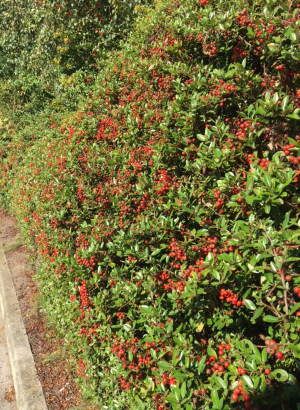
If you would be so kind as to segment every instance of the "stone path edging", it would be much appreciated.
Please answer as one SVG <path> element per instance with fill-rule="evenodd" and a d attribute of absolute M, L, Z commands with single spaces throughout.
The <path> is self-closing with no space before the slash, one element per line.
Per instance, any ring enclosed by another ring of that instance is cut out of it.
<path fill-rule="evenodd" d="M 16 396 L 17 409 L 22 410 L 48 410 L 40 382 L 38 378 L 33 357 L 22 318 L 11 274 L 2 244 L 0 242 L 0 313 L 3 318 L 11 368 Z"/>

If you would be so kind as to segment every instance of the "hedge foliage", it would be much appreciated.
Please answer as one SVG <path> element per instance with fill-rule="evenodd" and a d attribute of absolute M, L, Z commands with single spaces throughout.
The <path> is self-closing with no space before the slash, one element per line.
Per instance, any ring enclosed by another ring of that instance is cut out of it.
<path fill-rule="evenodd" d="M 16 113 L 21 114 L 25 111 L 38 112 L 48 104 L 53 98 L 64 91 L 62 86 L 74 72 L 90 73 L 86 81 L 91 81 L 91 74 L 97 71 L 107 50 L 118 47 L 120 39 L 124 38 L 130 29 L 136 13 L 136 7 L 142 3 L 147 5 L 148 1 L 134 0 L 38 0 L 2 0 L 0 6 L 0 77 L 2 81 L 0 88 L 1 104 L 6 103 L 8 110 L 13 109 Z"/>
<path fill-rule="evenodd" d="M 152 9 L 141 8 L 132 33 L 119 49 L 109 53 L 88 96 L 75 112 L 49 122 L 30 143 L 13 141 L 2 162 L 2 185 L 30 243 L 38 255 L 39 267 L 38 277 L 47 313 L 76 359 L 78 376 L 87 395 L 103 409 L 294 409 L 300 403 L 299 374 L 299 313 L 300 303 L 298 199 L 299 175 L 299 138 L 297 126 L 299 120 L 298 29 L 299 7 L 292 1 L 159 0 Z"/>

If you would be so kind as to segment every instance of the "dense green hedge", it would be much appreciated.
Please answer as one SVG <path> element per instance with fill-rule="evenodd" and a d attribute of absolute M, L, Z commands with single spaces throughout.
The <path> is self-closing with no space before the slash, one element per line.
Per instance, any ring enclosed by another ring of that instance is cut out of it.
<path fill-rule="evenodd" d="M 136 7 L 150 1 L 132 0 L 59 0 L 2 0 L 0 6 L 0 77 L 1 81 L 0 90 L 1 105 L 8 105 L 8 110 L 13 109 L 20 114 L 25 110 L 31 112 L 39 112 L 54 97 L 62 92 L 61 87 L 61 81 L 79 70 L 85 73 L 95 72 L 99 67 L 107 50 L 117 47 L 120 40 L 126 36 L 136 15 Z"/>
<path fill-rule="evenodd" d="M 300 279 L 297 275 L 299 233 L 297 188 L 299 183 L 299 137 L 297 131 L 299 108 L 297 29 L 299 11 L 291 1 L 268 1 L 161 0 L 150 10 L 142 9 L 134 31 L 120 49 L 109 54 L 85 103 L 74 113 L 41 129 L 34 144 L 27 148 L 21 163 L 17 164 L 18 150 L 24 150 L 26 142 L 14 141 L 2 162 L 2 185 L 30 243 L 36 251 L 40 267 L 38 274 L 45 309 L 77 361 L 77 370 L 86 394 L 103 409 L 292 409 L 299 405 L 299 313 Z"/>

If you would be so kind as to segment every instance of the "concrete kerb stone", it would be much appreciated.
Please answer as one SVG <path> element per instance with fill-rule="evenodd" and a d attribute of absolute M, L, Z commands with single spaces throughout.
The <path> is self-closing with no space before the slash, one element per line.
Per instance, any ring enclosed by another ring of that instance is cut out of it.
<path fill-rule="evenodd" d="M 0 242 L 0 312 L 4 322 L 6 339 L 10 362 L 16 397 L 17 408 L 20 410 L 47 410 L 47 407 L 42 388 L 39 380 L 37 374 L 34 361 L 22 318 L 11 274 L 2 244 Z"/>

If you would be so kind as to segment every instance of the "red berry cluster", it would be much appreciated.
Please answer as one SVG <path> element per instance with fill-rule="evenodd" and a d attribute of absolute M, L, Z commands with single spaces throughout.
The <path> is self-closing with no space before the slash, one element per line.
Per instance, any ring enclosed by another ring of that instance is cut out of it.
<path fill-rule="evenodd" d="M 264 158 L 259 161 L 259 166 L 264 169 L 267 169 L 269 165 L 270 161 L 268 159 Z"/>
<path fill-rule="evenodd" d="M 77 189 L 77 193 L 76 193 L 78 201 L 81 203 L 84 202 L 84 201 L 86 197 L 84 190 L 82 187 L 78 187 Z"/>
<path fill-rule="evenodd" d="M 101 204 L 104 209 L 108 209 L 111 202 L 109 199 L 107 194 L 103 188 L 103 183 L 99 183 L 94 190 L 94 193 L 96 197 L 96 200 L 99 205 Z"/>
<path fill-rule="evenodd" d="M 167 292 L 171 292 L 174 290 L 179 292 L 183 292 L 185 288 L 185 282 L 181 281 L 175 281 L 171 279 L 169 274 L 166 272 L 162 272 L 157 275 L 156 274 L 156 279 L 161 286 L 163 290 Z"/>
<path fill-rule="evenodd" d="M 139 147 L 130 151 L 130 158 L 128 162 L 128 166 L 132 167 L 134 171 L 135 175 L 141 172 L 145 166 L 146 165 L 152 166 L 153 164 L 153 160 L 151 159 L 153 154 L 153 148 L 148 145 L 144 145 L 146 146 Z"/>
<path fill-rule="evenodd" d="M 151 75 L 154 81 L 153 80 L 153 85 L 157 85 L 159 89 L 164 91 L 165 92 L 170 92 L 172 89 L 173 84 L 174 80 L 174 76 L 172 75 L 163 75 L 155 70 L 152 70 Z M 172 36 L 170 35 L 166 35 L 163 40 L 163 44 L 164 48 L 168 47 L 172 47 L 177 44 L 178 44 L 178 40 Z"/>
<path fill-rule="evenodd" d="M 207 359 L 206 364 L 211 367 L 206 370 L 206 372 L 209 376 L 212 373 L 223 374 L 230 364 L 230 359 L 228 355 L 228 353 L 231 349 L 230 345 L 225 343 L 221 343 L 218 347 L 218 355 L 217 357 L 212 355 Z"/>
<path fill-rule="evenodd" d="M 236 21 L 238 25 L 245 27 L 252 27 L 253 25 L 249 17 L 248 11 L 245 9 L 241 11 L 236 18 Z"/>
<path fill-rule="evenodd" d="M 235 134 L 238 140 L 244 141 L 246 138 L 249 132 L 250 131 L 254 128 L 253 127 L 251 120 L 239 119 L 237 119 L 234 123 L 234 125 L 236 129 Z"/>
<path fill-rule="evenodd" d="M 182 249 L 175 238 L 172 238 L 172 239 L 169 245 L 170 253 L 169 251 L 169 256 L 174 259 L 181 262 L 185 261 L 187 258 L 185 251 Z"/>
<path fill-rule="evenodd" d="M 250 402 L 250 396 L 247 392 L 243 386 L 241 382 L 239 382 L 238 386 L 233 390 L 232 397 L 231 397 L 233 402 L 242 401 L 248 403 Z M 249 403 L 245 408 L 249 408 L 250 407 Z"/>
<path fill-rule="evenodd" d="M 276 84 L 277 80 L 278 79 L 274 76 L 267 75 L 265 74 L 261 83 L 261 86 L 264 88 L 274 88 Z"/>
<path fill-rule="evenodd" d="M 158 186 L 156 190 L 156 193 L 159 195 L 163 195 L 167 193 L 172 187 L 174 183 L 173 178 L 169 175 L 167 170 L 163 169 L 162 169 L 158 171 L 157 180 L 156 178 L 155 182 Z"/>
<path fill-rule="evenodd" d="M 120 216 L 122 217 L 130 214 L 131 212 L 131 208 L 127 203 L 126 201 L 121 201 L 119 205 L 120 209 Z"/>
<path fill-rule="evenodd" d="M 149 204 L 150 199 L 150 195 L 146 193 L 147 194 L 144 194 L 139 202 L 137 200 L 136 207 L 136 213 L 138 214 L 142 212 L 147 209 L 147 208 Z"/>
<path fill-rule="evenodd" d="M 227 253 L 234 252 L 235 248 L 236 250 L 235 246 L 231 245 L 226 246 L 225 244 L 223 247 L 219 249 L 219 252 L 222 253 Z"/>
<path fill-rule="evenodd" d="M 248 54 L 248 53 L 239 42 L 232 50 L 232 55 L 231 57 L 232 61 L 237 61 L 245 58 Z"/>
<path fill-rule="evenodd" d="M 114 140 L 117 138 L 118 134 L 118 126 L 115 121 L 111 118 L 105 118 L 101 120 L 100 119 L 98 126 L 98 130 L 96 135 L 96 139 L 99 140 Z"/>
<path fill-rule="evenodd" d="M 300 164 L 300 156 L 296 157 L 297 156 L 289 156 L 288 159 L 289 162 L 294 165 L 297 166 Z"/>
<path fill-rule="evenodd" d="M 230 290 L 225 290 L 227 289 L 222 288 L 219 293 L 219 299 L 233 305 L 234 306 L 239 307 L 243 305 L 245 303 L 241 300 L 239 300 L 237 294 L 236 294 Z"/>
<path fill-rule="evenodd" d="M 229 95 L 236 92 L 237 90 L 237 86 L 234 84 L 223 81 L 225 80 L 220 79 L 217 84 L 214 85 L 214 87 L 210 93 L 211 96 L 215 97 L 219 97 Z"/>
<path fill-rule="evenodd" d="M 84 336 L 90 341 L 91 341 L 93 337 L 97 334 L 97 330 L 98 330 L 99 326 L 98 324 L 94 324 L 93 326 L 89 328 L 85 327 L 82 327 L 79 332 L 80 336 Z"/>
<path fill-rule="evenodd" d="M 285 357 L 282 351 L 279 350 L 280 348 L 279 344 L 274 340 L 272 339 L 266 339 L 265 341 L 266 349 L 267 353 L 268 353 L 271 355 L 275 355 L 276 359 L 279 361 L 285 360 L 284 359 Z"/>
<path fill-rule="evenodd" d="M 85 234 L 81 233 L 80 233 L 76 239 L 76 247 L 83 250 L 88 248 L 89 246 L 89 242 L 86 237 Z"/>
<path fill-rule="evenodd" d="M 88 168 L 87 169 L 88 159 L 88 153 L 86 148 L 78 157 L 78 161 L 80 166 L 83 170 L 87 170 Z"/>
<path fill-rule="evenodd" d="M 59 171 L 61 174 L 64 170 L 65 172 L 67 161 L 66 157 L 65 157 L 62 156 L 57 159 L 57 163 Z"/>
<path fill-rule="evenodd" d="M 119 385 L 121 389 L 122 390 L 126 391 L 130 389 L 131 388 L 131 384 L 130 381 L 127 380 L 123 377 L 119 377 Z"/>
<path fill-rule="evenodd" d="M 79 287 L 79 291 L 80 297 L 81 308 L 85 309 L 89 307 L 90 305 L 90 303 L 87 289 L 86 282 L 84 279 Z"/>
<path fill-rule="evenodd" d="M 126 315 L 125 314 L 124 312 L 118 312 L 114 315 L 120 320 L 124 319 Z"/>
<path fill-rule="evenodd" d="M 125 366 L 126 369 L 127 365 L 127 353 L 129 350 L 133 353 L 131 354 L 136 354 L 138 347 L 137 348 L 138 339 L 136 338 L 132 338 L 134 339 L 130 339 L 123 343 L 119 341 L 115 341 L 112 347 L 112 353 L 116 355 L 123 363 L 123 367 Z"/>
<path fill-rule="evenodd" d="M 171 47 L 175 45 L 175 44 L 179 41 L 170 34 L 166 34 L 163 39 L 163 43 L 162 43 L 164 47 Z"/>
<path fill-rule="evenodd" d="M 194 265 L 191 265 L 187 267 L 182 274 L 182 277 L 186 279 L 190 278 L 194 272 L 195 273 L 196 273 L 199 279 L 201 276 L 201 274 L 205 267 L 203 258 L 198 258 L 200 259 L 197 259 Z"/>
<path fill-rule="evenodd" d="M 52 252 L 51 253 L 51 249 L 48 238 L 44 232 L 39 233 L 41 234 L 36 235 L 35 240 L 36 243 L 38 247 L 38 251 L 41 255 L 46 256 L 50 256 Z"/>
<path fill-rule="evenodd" d="M 217 55 L 218 51 L 218 48 L 216 43 L 214 42 L 209 42 L 211 43 L 206 43 L 202 45 L 203 52 L 204 54 L 210 56 L 208 57 L 213 57 Z"/>
<path fill-rule="evenodd" d="M 175 378 L 171 376 L 166 373 L 163 373 L 162 377 L 162 381 L 161 381 L 164 386 L 167 386 L 176 385 L 176 380 Z"/>
<path fill-rule="evenodd" d="M 156 410 L 167 410 L 167 406 L 163 403 L 164 401 L 164 396 L 161 394 L 155 394 L 153 397 L 153 399 L 155 407 Z"/>
<path fill-rule="evenodd" d="M 59 225 L 59 223 L 58 219 L 54 218 L 52 218 L 50 222 L 50 226 L 54 229 L 57 229 Z"/>
<path fill-rule="evenodd" d="M 207 255 L 212 252 L 215 256 L 218 252 L 217 244 L 218 242 L 218 238 L 216 237 L 207 237 L 206 240 L 207 241 L 205 245 L 203 245 L 200 249 L 202 254 Z"/>
<path fill-rule="evenodd" d="M 127 261 L 130 263 L 134 263 L 137 262 L 137 258 L 130 255 L 127 257 Z"/>
<path fill-rule="evenodd" d="M 86 366 L 83 360 L 84 359 L 79 359 L 77 363 L 77 375 L 80 377 L 84 378 L 86 375 Z"/>
<path fill-rule="evenodd" d="M 68 134 L 68 139 L 71 140 L 72 140 L 73 136 L 74 136 L 75 132 L 76 131 L 74 127 L 70 126 L 71 127 L 67 128 Z M 64 130 L 61 131 L 64 132 Z"/>
<path fill-rule="evenodd" d="M 224 203 L 224 199 L 221 198 L 221 191 L 219 189 L 215 189 L 213 193 L 216 200 L 215 204 L 215 208 L 218 210 L 221 210 L 222 206 L 223 208 Z"/>
<path fill-rule="evenodd" d="M 207 5 L 208 5 L 209 1 L 210 0 L 199 0 L 199 5 L 203 7 Z"/>
<path fill-rule="evenodd" d="M 49 259 L 51 263 L 54 263 L 56 261 L 59 254 L 59 250 L 55 248 L 54 248 L 51 253 L 52 254 L 48 256 L 50 256 Z"/>
<path fill-rule="evenodd" d="M 137 345 L 139 341 L 136 337 L 123 342 L 119 341 L 115 341 L 111 349 L 112 353 L 120 359 L 122 363 L 122 367 L 130 371 L 133 378 L 139 378 L 142 370 L 146 368 L 151 368 L 153 361 L 150 350 L 152 349 L 156 352 L 160 352 L 160 348 L 158 347 L 158 343 L 152 342 L 147 342 L 142 346 Z M 132 359 L 130 361 L 127 353 L 130 351 L 132 355 Z"/>
<path fill-rule="evenodd" d="M 293 144 L 286 144 L 288 145 L 284 145 L 282 148 L 283 151 L 286 156 L 290 155 L 291 149 L 292 151 L 295 147 L 295 145 Z"/>
<path fill-rule="evenodd" d="M 80 256 L 77 254 L 75 254 L 75 258 L 77 263 L 81 266 L 83 266 L 91 270 L 95 270 L 94 269 L 96 265 L 96 257 L 94 256 L 92 256 L 88 258 L 84 258 Z"/>

